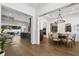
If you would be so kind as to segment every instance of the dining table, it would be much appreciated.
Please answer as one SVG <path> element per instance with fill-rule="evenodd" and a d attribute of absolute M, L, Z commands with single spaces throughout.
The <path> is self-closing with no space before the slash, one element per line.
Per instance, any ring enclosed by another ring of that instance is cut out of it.
<path fill-rule="evenodd" d="M 60 41 L 59 40 L 60 45 L 63 45 L 65 43 L 63 41 L 67 39 L 67 35 L 65 34 L 60 34 L 62 35 L 58 35 L 58 37 Z"/>
<path fill-rule="evenodd" d="M 65 35 L 58 35 L 58 38 L 61 39 L 67 39 L 67 36 Z"/>

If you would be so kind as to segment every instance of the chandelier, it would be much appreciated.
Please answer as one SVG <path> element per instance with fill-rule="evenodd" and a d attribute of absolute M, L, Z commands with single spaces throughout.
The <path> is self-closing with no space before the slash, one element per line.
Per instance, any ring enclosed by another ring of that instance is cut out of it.
<path fill-rule="evenodd" d="M 60 12 L 62 11 L 59 9 L 59 14 L 57 18 L 57 22 L 56 20 L 55 23 L 64 23 L 65 21 L 62 16 Z"/>

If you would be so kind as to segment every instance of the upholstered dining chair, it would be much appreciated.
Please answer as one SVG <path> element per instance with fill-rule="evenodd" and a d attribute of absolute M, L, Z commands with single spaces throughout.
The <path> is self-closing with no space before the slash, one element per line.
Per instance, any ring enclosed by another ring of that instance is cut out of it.
<path fill-rule="evenodd" d="M 76 34 L 73 34 L 72 38 L 72 42 L 75 47 L 76 45 L 76 40 L 75 42 L 76 36 Z"/>
<path fill-rule="evenodd" d="M 53 38 L 53 34 L 49 34 L 49 39 L 52 40 Z"/>
<path fill-rule="evenodd" d="M 77 45 L 76 44 L 75 40 L 76 34 L 69 34 L 67 38 L 67 48 L 69 46 L 73 47 L 73 45 Z"/>
<path fill-rule="evenodd" d="M 60 41 L 58 37 L 58 33 L 53 33 L 53 42 L 54 42 L 58 43 L 56 44 L 59 45 L 59 41 Z"/>

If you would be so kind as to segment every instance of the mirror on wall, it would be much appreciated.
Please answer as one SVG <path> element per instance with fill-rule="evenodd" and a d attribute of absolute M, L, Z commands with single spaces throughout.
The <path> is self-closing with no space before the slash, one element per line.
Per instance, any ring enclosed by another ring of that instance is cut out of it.
<path fill-rule="evenodd" d="M 57 32 L 58 30 L 57 31 L 58 27 L 56 23 L 52 23 L 50 24 L 51 26 L 51 32 Z"/>

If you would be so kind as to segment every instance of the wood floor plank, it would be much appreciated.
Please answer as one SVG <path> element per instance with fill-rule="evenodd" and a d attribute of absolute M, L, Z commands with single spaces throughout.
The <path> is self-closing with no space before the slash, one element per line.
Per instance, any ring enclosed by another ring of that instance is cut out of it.
<path fill-rule="evenodd" d="M 51 44 L 47 39 L 44 39 L 41 43 L 40 45 L 32 45 L 29 41 L 28 39 L 22 39 L 18 36 L 15 36 L 13 39 L 13 44 L 7 44 L 5 48 L 6 48 L 5 51 L 5 56 L 79 56 L 79 45 L 75 46 L 77 47 L 71 48 L 63 47 Z"/>

